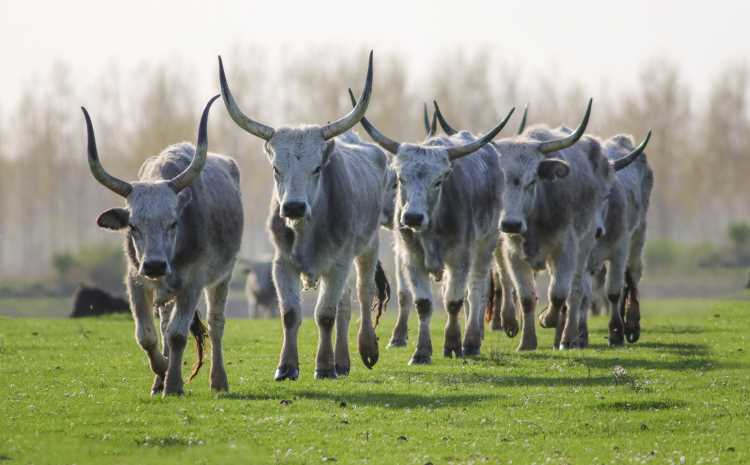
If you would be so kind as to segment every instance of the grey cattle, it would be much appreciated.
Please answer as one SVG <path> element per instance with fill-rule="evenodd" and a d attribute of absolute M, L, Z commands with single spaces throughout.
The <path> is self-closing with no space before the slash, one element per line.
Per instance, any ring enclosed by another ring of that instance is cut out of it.
<path fill-rule="evenodd" d="M 255 261 L 243 260 L 243 269 L 247 274 L 246 278 L 245 291 L 248 304 L 248 314 L 250 318 L 261 318 L 268 317 L 272 318 L 276 316 L 278 303 L 276 288 L 273 281 L 271 261 Z"/>
<path fill-rule="evenodd" d="M 493 330 L 503 329 L 508 337 L 514 337 L 518 331 L 518 325 L 514 300 L 515 294 L 510 276 L 506 268 L 505 262 L 502 258 L 502 235 L 494 252 L 495 258 L 495 265 L 490 276 L 490 285 L 488 295 L 488 301 L 485 312 L 485 318 Z M 447 121 L 443 115 L 438 104 L 434 101 L 435 110 L 432 133 L 435 132 L 435 121 L 439 122 L 441 127 L 445 133 L 451 136 L 458 133 Z M 525 106 L 522 117 L 516 134 L 521 134 L 525 129 L 528 113 L 528 106 Z M 489 143 L 495 148 L 497 142 L 493 141 Z"/>
<path fill-rule="evenodd" d="M 272 166 L 275 190 L 270 207 L 269 230 L 275 249 L 273 272 L 278 294 L 284 334 L 279 364 L 275 374 L 275 380 L 297 379 L 299 374 L 297 339 L 301 318 L 300 289 L 320 286 L 315 315 L 319 336 L 315 373 L 315 378 L 332 378 L 350 373 L 350 362 L 347 337 L 351 310 L 346 286 L 352 263 L 356 265 L 358 294 L 361 313 L 358 341 L 360 355 L 366 367 L 371 368 L 378 361 L 378 346 L 370 312 L 377 286 L 379 312 L 387 299 L 385 278 L 378 261 L 378 231 L 381 220 L 387 160 L 382 151 L 348 143 L 337 137 L 352 128 L 364 115 L 370 98 L 372 85 L 372 53 L 370 53 L 366 84 L 359 104 L 347 115 L 329 124 L 274 128 L 252 120 L 242 113 L 229 89 L 220 58 L 220 83 L 225 104 L 233 120 L 246 131 L 265 140 L 265 152 Z M 337 332 L 335 351 L 332 340 L 335 323 Z"/>
<path fill-rule="evenodd" d="M 417 348 L 409 364 L 431 363 L 432 349 L 429 324 L 433 308 L 429 276 L 439 280 L 447 274 L 443 297 L 448 316 L 445 332 L 444 355 L 478 355 L 481 347 L 481 321 L 493 251 L 497 243 L 498 234 L 496 225 L 499 218 L 502 183 L 496 151 L 486 145 L 505 126 L 513 111 L 490 132 L 478 139 L 466 132 L 450 137 L 434 137 L 422 144 L 399 143 L 383 135 L 365 118 L 360 122 L 375 142 L 394 155 L 391 165 L 397 177 L 398 183 L 394 221 L 398 221 L 397 253 L 404 269 L 408 288 L 415 301 L 420 320 Z M 466 321 L 466 333 L 462 343 L 458 315 L 467 294 L 469 303 Z"/>
<path fill-rule="evenodd" d="M 534 270 L 548 269 L 551 280 L 549 290 L 549 308 L 539 316 L 542 327 L 557 327 L 555 346 L 563 349 L 579 346 L 578 327 L 578 316 L 583 295 L 583 276 L 594 241 L 596 214 L 605 201 L 614 180 L 614 171 L 625 166 L 637 157 L 644 148 L 644 143 L 623 159 L 610 162 L 604 155 L 599 140 L 584 135 L 591 108 L 590 101 L 582 122 L 573 133 L 540 126 L 532 127 L 516 138 L 500 141 L 496 146 L 501 155 L 500 163 L 505 179 L 503 198 L 504 209 L 499 229 L 504 233 L 503 241 L 504 257 L 516 288 L 523 312 L 523 336 L 518 350 L 535 350 L 537 345 L 534 323 L 535 297 Z M 564 319 L 559 316 L 564 312 Z"/>
<path fill-rule="evenodd" d="M 625 338 L 632 343 L 637 341 L 640 335 L 640 314 L 638 288 L 642 273 L 642 255 L 645 242 L 647 222 L 646 218 L 653 184 L 653 173 L 645 155 L 617 173 L 603 212 L 604 231 L 592 251 L 589 263 L 590 278 L 593 282 L 593 286 L 587 286 L 595 297 L 601 289 L 607 297 L 607 304 L 610 316 L 609 327 L 609 343 L 616 346 L 623 345 Z M 603 150 L 609 160 L 618 160 L 634 150 L 634 139 L 630 136 L 621 134 L 604 141 Z M 587 332 L 585 306 L 582 312 L 582 332 Z M 606 262 L 606 278 L 603 282 L 600 278 Z"/>
<path fill-rule="evenodd" d="M 208 312 L 208 332 L 212 347 L 210 385 L 213 390 L 224 391 L 229 387 L 223 362 L 222 341 L 224 326 L 224 312 L 231 275 L 241 243 L 243 218 L 240 190 L 240 174 L 236 163 L 229 157 L 207 153 L 207 121 L 210 107 L 217 96 L 209 101 L 203 112 L 199 127 L 197 148 L 188 143 L 175 144 L 145 161 L 140 169 L 138 181 L 130 183 L 114 177 L 105 171 L 99 160 L 93 127 L 87 111 L 83 108 L 88 134 L 88 160 L 92 174 L 101 184 L 126 199 L 126 207 L 107 210 L 98 217 L 97 224 L 103 228 L 126 232 L 125 249 L 128 260 L 126 283 L 135 325 L 136 339 L 147 355 L 155 378 L 151 393 L 180 394 L 184 391 L 181 368 L 189 328 L 198 342 L 199 357 L 190 379 L 195 376 L 202 362 L 203 343 L 205 331 L 196 310 L 201 294 L 205 290 Z M 163 350 L 160 354 L 152 314 L 155 307 L 160 313 Z"/>

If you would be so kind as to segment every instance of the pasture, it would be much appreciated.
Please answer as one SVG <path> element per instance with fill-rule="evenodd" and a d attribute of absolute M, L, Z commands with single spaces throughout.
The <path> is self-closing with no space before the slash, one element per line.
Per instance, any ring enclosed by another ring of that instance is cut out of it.
<path fill-rule="evenodd" d="M 738 464 L 750 462 L 750 362 L 748 341 L 750 302 L 739 300 L 684 300 L 660 299 L 643 301 L 643 333 L 639 343 L 615 350 L 606 346 L 606 317 L 591 317 L 592 348 L 582 351 L 551 351 L 552 331 L 540 330 L 540 351 L 516 354 L 518 338 L 487 332 L 479 359 L 445 359 L 441 357 L 443 312 L 437 312 L 432 327 L 436 350 L 432 366 L 406 366 L 416 335 L 413 315 L 408 349 L 384 349 L 396 313 L 392 307 L 378 329 L 381 359 L 373 370 L 365 370 L 354 349 L 351 377 L 335 380 L 312 380 L 317 332 L 313 320 L 305 319 L 300 332 L 301 377 L 297 382 L 272 382 L 280 345 L 279 321 L 229 320 L 224 340 L 230 393 L 216 396 L 209 391 L 207 365 L 181 398 L 152 398 L 149 394 L 152 378 L 145 358 L 133 339 L 133 322 L 126 318 L 86 320 L 0 319 L 0 462 L 4 464 L 173 463 L 209 464 L 254 463 L 485 464 Z M 191 341 L 186 352 L 190 364 L 194 345 Z"/>

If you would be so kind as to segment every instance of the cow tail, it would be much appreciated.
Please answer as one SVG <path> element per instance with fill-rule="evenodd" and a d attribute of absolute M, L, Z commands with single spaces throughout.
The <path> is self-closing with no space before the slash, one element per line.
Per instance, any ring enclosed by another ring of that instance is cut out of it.
<path fill-rule="evenodd" d="M 495 287 L 496 285 L 494 277 L 494 272 L 490 269 L 489 284 L 489 289 L 486 307 L 485 310 L 485 321 L 488 323 L 492 321 L 494 315 L 495 297 Z"/>
<path fill-rule="evenodd" d="M 375 273 L 375 282 L 377 289 L 377 301 L 376 306 L 377 312 L 375 320 L 375 327 L 377 327 L 381 316 L 391 298 L 391 288 L 381 262 L 378 260 Z"/>
<path fill-rule="evenodd" d="M 190 327 L 190 331 L 194 338 L 196 343 L 196 348 L 197 358 L 192 368 L 192 371 L 188 380 L 189 383 L 195 378 L 203 365 L 203 363 L 207 333 L 207 328 L 200 318 L 199 312 L 196 310 Z"/>

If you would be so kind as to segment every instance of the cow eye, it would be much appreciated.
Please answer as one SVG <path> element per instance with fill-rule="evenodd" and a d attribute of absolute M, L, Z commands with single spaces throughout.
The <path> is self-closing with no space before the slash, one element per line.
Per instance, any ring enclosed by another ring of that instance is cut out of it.
<path fill-rule="evenodd" d="M 280 177 L 280 173 L 278 169 L 274 166 L 273 167 L 273 174 L 276 178 Z"/>
<path fill-rule="evenodd" d="M 397 183 L 403 185 L 405 184 L 405 180 L 404 182 L 403 178 L 399 177 L 397 179 Z"/>
<path fill-rule="evenodd" d="M 533 179 L 526 185 L 526 189 L 530 189 L 533 188 L 537 181 L 536 179 Z"/>
<path fill-rule="evenodd" d="M 313 172 L 313 173 L 311 174 L 316 175 L 320 174 L 321 170 L 321 168 L 319 165 Z"/>
<path fill-rule="evenodd" d="M 176 221 L 171 224 L 170 223 L 169 229 L 172 230 L 176 229 L 178 224 Z"/>
<path fill-rule="evenodd" d="M 442 180 L 442 179 L 435 182 L 434 187 L 437 188 L 441 186 L 443 181 Z"/>

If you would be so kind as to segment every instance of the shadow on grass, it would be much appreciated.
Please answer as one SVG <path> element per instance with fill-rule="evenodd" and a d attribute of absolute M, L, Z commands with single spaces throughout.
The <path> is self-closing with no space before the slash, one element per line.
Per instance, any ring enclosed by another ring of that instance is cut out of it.
<path fill-rule="evenodd" d="M 524 354 L 524 356 L 532 359 L 568 361 L 576 362 L 592 369 L 609 369 L 619 366 L 626 368 L 679 371 L 686 370 L 698 370 L 703 371 L 721 368 L 743 368 L 744 364 L 734 363 L 721 363 L 711 358 L 692 353 L 680 354 L 684 358 L 676 359 L 656 359 L 621 357 L 594 357 L 586 355 L 586 351 L 580 351 L 581 356 L 568 357 L 567 353 L 562 355 L 558 352 L 541 352 Z M 616 354 L 613 349 L 612 354 Z"/>
<path fill-rule="evenodd" d="M 613 376 L 588 376 L 584 375 L 574 376 L 509 376 L 479 373 L 455 373 L 451 374 L 437 373 L 419 373 L 404 371 L 397 371 L 392 374 L 408 378 L 407 382 L 432 383 L 458 387 L 462 385 L 473 384 L 485 384 L 498 387 L 527 386 L 532 387 L 555 387 L 578 386 L 605 386 L 618 384 Z"/>
<path fill-rule="evenodd" d="M 293 397 L 289 400 L 283 400 L 277 396 L 238 392 L 229 393 L 221 395 L 222 399 L 241 400 L 275 400 L 281 402 L 293 403 L 295 399 L 302 399 L 320 401 L 330 401 L 340 405 L 343 401 L 344 406 L 351 404 L 382 407 L 396 409 L 427 407 L 438 408 L 452 408 L 465 406 L 498 398 L 494 395 L 460 394 L 451 395 L 447 394 L 431 394 L 427 395 L 387 392 L 336 393 L 324 391 L 315 391 L 308 390 L 304 391 L 290 392 L 283 395 Z"/>
<path fill-rule="evenodd" d="M 594 407 L 598 410 L 609 411 L 654 411 L 678 408 L 682 408 L 688 405 L 686 402 L 673 400 L 668 400 L 664 401 L 642 401 L 620 402 L 605 403 L 599 404 Z"/>

